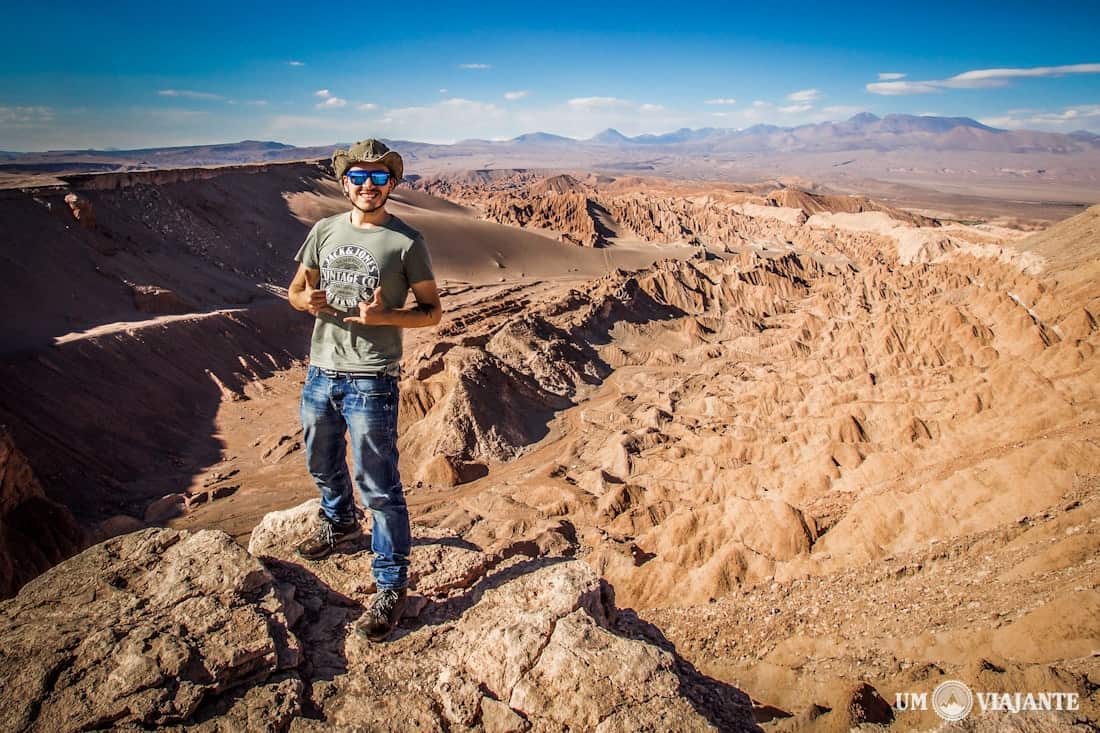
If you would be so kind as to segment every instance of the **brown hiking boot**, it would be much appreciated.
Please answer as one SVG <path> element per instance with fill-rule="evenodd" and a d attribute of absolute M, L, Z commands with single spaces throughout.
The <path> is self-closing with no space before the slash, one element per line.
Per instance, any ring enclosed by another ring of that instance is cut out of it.
<path fill-rule="evenodd" d="M 322 559 L 331 554 L 338 545 L 359 538 L 362 533 L 360 525 L 356 522 L 345 524 L 335 524 L 326 516 L 322 515 L 314 532 L 297 546 L 298 555 L 306 559 L 314 561 Z"/>
<path fill-rule="evenodd" d="M 374 595 L 370 605 L 355 628 L 356 633 L 373 641 L 382 641 L 387 637 L 399 621 L 406 606 L 407 590 L 403 588 L 398 590 L 389 589 L 381 590 Z"/>

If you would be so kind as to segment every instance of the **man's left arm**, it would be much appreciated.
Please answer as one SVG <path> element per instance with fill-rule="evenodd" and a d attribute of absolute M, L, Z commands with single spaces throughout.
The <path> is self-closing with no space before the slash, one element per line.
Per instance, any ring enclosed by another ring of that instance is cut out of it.
<path fill-rule="evenodd" d="M 389 309 L 384 306 L 381 299 L 381 287 L 376 288 L 371 302 L 359 302 L 359 316 L 343 318 L 345 322 L 377 326 L 385 325 L 406 328 L 414 328 L 434 326 L 440 322 L 442 315 L 442 307 L 436 283 L 434 279 L 409 284 L 416 300 L 416 305 L 402 309 Z"/>

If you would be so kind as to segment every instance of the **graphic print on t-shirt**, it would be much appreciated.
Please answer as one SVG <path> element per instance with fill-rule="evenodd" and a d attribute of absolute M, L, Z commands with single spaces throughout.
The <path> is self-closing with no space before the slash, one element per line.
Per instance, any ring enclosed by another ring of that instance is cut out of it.
<path fill-rule="evenodd" d="M 357 310 L 359 301 L 370 302 L 379 283 L 379 268 L 375 259 L 365 248 L 355 245 L 345 245 L 337 247 L 325 256 L 321 264 L 321 287 L 325 290 L 327 302 L 331 305 L 346 310 Z"/>

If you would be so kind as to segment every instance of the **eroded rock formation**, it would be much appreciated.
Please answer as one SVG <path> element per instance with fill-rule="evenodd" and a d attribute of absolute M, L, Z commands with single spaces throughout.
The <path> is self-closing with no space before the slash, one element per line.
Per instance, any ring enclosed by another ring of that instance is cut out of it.
<path fill-rule="evenodd" d="M 654 182 L 641 179 L 602 179 L 593 175 L 582 181 L 567 174 L 544 177 L 525 171 L 493 171 L 494 175 L 455 174 L 418 181 L 415 185 L 422 190 L 468 205 L 490 220 L 522 227 L 556 232 L 562 240 L 586 246 L 604 246 L 614 237 L 658 243 L 688 242 L 720 247 L 745 243 L 752 232 L 751 219 L 774 219 L 796 227 L 815 214 L 847 213 L 852 214 L 875 213 L 887 218 L 894 226 L 917 227 L 939 227 L 937 220 L 881 204 L 865 197 L 817 194 L 793 188 L 767 190 L 715 191 L 706 195 L 681 195 L 674 189 L 664 194 Z"/>

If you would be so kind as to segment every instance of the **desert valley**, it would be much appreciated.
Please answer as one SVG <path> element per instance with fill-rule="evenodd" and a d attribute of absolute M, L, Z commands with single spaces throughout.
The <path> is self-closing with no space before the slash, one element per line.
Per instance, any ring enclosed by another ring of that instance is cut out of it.
<path fill-rule="evenodd" d="M 298 407 L 313 319 L 285 303 L 295 253 L 314 221 L 347 208 L 327 160 L 300 154 L 279 162 L 253 149 L 238 161 L 180 158 L 178 168 L 119 153 L 105 170 L 85 155 L 6 161 L 0 200 L 7 280 L 0 385 L 0 591 L 0 728 L 7 730 L 762 730 L 766 731 L 933 730 L 945 724 L 933 709 L 899 709 L 898 701 L 952 679 L 987 693 L 1032 690 L 1076 695 L 1074 710 L 975 714 L 950 731 L 1096 730 L 1100 723 L 1100 181 L 1096 139 L 1017 134 L 1001 151 L 980 124 L 899 130 L 863 115 L 845 132 L 757 130 L 753 139 L 715 134 L 680 140 L 526 140 L 408 148 L 406 182 L 393 194 L 389 210 L 426 235 L 444 302 L 443 323 L 406 333 L 400 408 L 400 466 L 413 518 L 413 600 L 393 641 L 372 646 L 347 632 L 373 590 L 368 544 L 311 565 L 292 551 L 317 511 L 316 490 L 305 469 Z M 894 150 L 826 142 L 856 134 L 911 136 Z M 73 192 L 95 213 L 76 218 L 64 197 Z M 912 146 L 931 135 L 953 135 L 926 154 Z"/>

